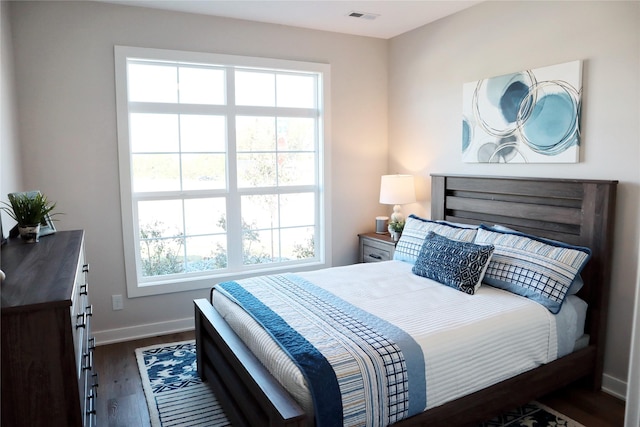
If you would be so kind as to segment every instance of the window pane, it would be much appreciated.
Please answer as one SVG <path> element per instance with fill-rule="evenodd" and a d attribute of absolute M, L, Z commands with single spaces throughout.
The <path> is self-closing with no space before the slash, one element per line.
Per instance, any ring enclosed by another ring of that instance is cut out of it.
<path fill-rule="evenodd" d="M 135 153 L 148 152 L 176 152 L 179 150 L 178 125 L 178 114 L 154 114 L 132 113 L 130 116 L 130 130 L 131 152 Z"/>
<path fill-rule="evenodd" d="M 275 75 L 270 73 L 238 71 L 235 74 L 235 89 L 236 105 L 259 106 L 275 106 Z"/>
<path fill-rule="evenodd" d="M 183 190 L 226 189 L 226 156 L 223 154 L 182 154 L 182 164 Z"/>
<path fill-rule="evenodd" d="M 160 65 L 140 64 L 130 63 L 127 70 L 128 90 L 128 97 L 130 102 L 147 102 L 174 103 L 178 100 L 177 67 L 170 65 Z"/>
<path fill-rule="evenodd" d="M 179 69 L 179 89 L 180 103 L 203 104 L 223 105 L 225 101 L 225 78 L 224 71 L 219 69 L 195 68 L 181 66 Z"/>
<path fill-rule="evenodd" d="M 275 228 L 279 226 L 278 221 L 278 199 L 277 195 L 252 195 L 241 197 L 241 206 L 243 230 L 251 230 Z"/>
<path fill-rule="evenodd" d="M 183 243 L 181 238 L 171 238 L 165 239 L 140 240 L 140 244 L 141 248 L 140 253 L 142 265 L 142 269 L 141 273 L 143 277 L 158 276 L 181 273 L 184 273 L 184 266 Z"/>
<path fill-rule="evenodd" d="M 290 185 L 313 185 L 315 182 L 315 156 L 311 153 L 303 153 L 299 154 L 295 153 L 290 153 L 286 154 L 278 154 L 278 172 L 279 184 L 283 186 Z"/>
<path fill-rule="evenodd" d="M 311 118 L 278 118 L 278 133 L 277 138 L 279 150 L 294 151 L 315 151 L 315 120 Z"/>
<path fill-rule="evenodd" d="M 238 181 L 238 187 L 242 188 L 259 187 L 267 187 L 276 185 L 276 158 L 275 154 L 238 154 L 237 159 Z"/>
<path fill-rule="evenodd" d="M 188 199 L 184 200 L 186 233 L 188 235 L 219 234 L 226 234 L 226 199 L 221 197 L 216 198 Z"/>
<path fill-rule="evenodd" d="M 249 151 L 275 151 L 276 147 L 276 133 L 275 131 L 276 121 L 274 117 L 262 117 L 238 116 L 236 119 L 236 146 L 238 152 Z"/>
<path fill-rule="evenodd" d="M 221 116 L 193 115 L 180 115 L 180 147 L 183 152 L 226 152 L 226 124 L 225 117 Z"/>
<path fill-rule="evenodd" d="M 173 191 L 180 190 L 180 177 L 179 154 L 133 154 L 132 158 L 133 192 L 162 191 Z"/>
<path fill-rule="evenodd" d="M 310 227 L 302 227 L 298 228 L 281 230 L 282 254 L 282 258 L 291 260 L 298 259 L 305 259 L 315 257 L 314 238 L 314 228 Z"/>
<path fill-rule="evenodd" d="M 279 258 L 279 250 L 277 230 L 266 230 L 262 231 L 243 232 L 243 264 L 246 265 L 260 264 L 276 262 Z"/>
<path fill-rule="evenodd" d="M 159 200 L 155 201 L 142 201 L 138 202 L 138 221 L 140 228 L 140 238 L 146 238 L 174 237 L 183 235 L 183 217 L 182 204 L 181 200 Z M 142 236 L 145 232 L 147 237 Z"/>
<path fill-rule="evenodd" d="M 202 236 L 186 238 L 186 272 L 195 272 L 210 271 L 227 267 L 226 244 L 226 236 L 216 235 Z"/>
<path fill-rule="evenodd" d="M 180 201 L 172 200 L 170 201 L 144 201 L 138 203 L 138 219 L 140 238 L 140 254 L 142 262 L 142 276 L 155 276 L 184 272 L 184 266 L 182 222 L 182 205 Z"/>
<path fill-rule="evenodd" d="M 297 194 L 284 194 L 280 196 L 280 213 L 281 225 L 282 227 L 307 226 L 313 226 L 315 223 L 315 198 L 313 193 L 299 193 Z"/>
<path fill-rule="evenodd" d="M 277 107 L 315 108 L 315 78 L 312 76 L 304 76 L 279 74 L 276 81 L 277 89 Z"/>

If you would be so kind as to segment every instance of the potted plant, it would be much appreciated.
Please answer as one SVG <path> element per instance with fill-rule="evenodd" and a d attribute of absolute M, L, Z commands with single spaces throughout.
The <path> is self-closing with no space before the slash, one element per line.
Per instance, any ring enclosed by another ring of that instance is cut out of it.
<path fill-rule="evenodd" d="M 20 237 L 27 243 L 34 243 L 39 241 L 40 224 L 46 223 L 45 219 L 52 212 L 56 205 L 55 203 L 49 202 L 45 196 L 39 192 L 31 192 L 29 193 L 11 193 L 8 195 L 9 203 L 3 202 L 5 206 L 1 208 L 6 211 L 10 217 L 14 219 L 17 223 Z"/>
<path fill-rule="evenodd" d="M 393 241 L 397 242 L 398 241 L 403 230 L 405 224 L 404 221 L 391 221 L 390 223 L 389 221 L 388 229 L 391 235 Z"/>

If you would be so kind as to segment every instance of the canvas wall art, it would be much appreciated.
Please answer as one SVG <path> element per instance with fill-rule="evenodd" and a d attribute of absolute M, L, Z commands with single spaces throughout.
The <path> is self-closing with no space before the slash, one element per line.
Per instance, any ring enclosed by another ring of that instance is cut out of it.
<path fill-rule="evenodd" d="M 462 154 L 464 162 L 475 163 L 574 163 L 579 162 L 582 60 L 544 67 L 480 80 L 463 84 L 463 109 Z"/>

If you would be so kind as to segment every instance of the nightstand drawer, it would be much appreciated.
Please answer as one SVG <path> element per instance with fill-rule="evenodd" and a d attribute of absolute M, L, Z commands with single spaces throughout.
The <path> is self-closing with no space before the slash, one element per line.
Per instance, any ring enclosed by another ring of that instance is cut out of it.
<path fill-rule="evenodd" d="M 373 233 L 359 234 L 360 242 L 360 262 L 378 262 L 392 260 L 395 249 L 395 242 L 392 241 L 389 235 L 384 235 Z"/>
<path fill-rule="evenodd" d="M 392 259 L 392 255 L 391 251 L 387 248 L 382 248 L 370 245 L 366 243 L 363 245 L 362 258 L 362 262 L 374 262 L 387 261 Z"/>

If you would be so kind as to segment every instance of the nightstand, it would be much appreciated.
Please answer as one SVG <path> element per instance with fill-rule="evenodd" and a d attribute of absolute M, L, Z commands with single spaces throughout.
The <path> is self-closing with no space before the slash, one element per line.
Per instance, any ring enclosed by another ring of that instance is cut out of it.
<path fill-rule="evenodd" d="M 362 234 L 359 234 L 360 250 L 360 262 L 376 262 L 392 260 L 394 254 L 396 241 L 395 243 L 389 234 L 366 233 Z"/>

